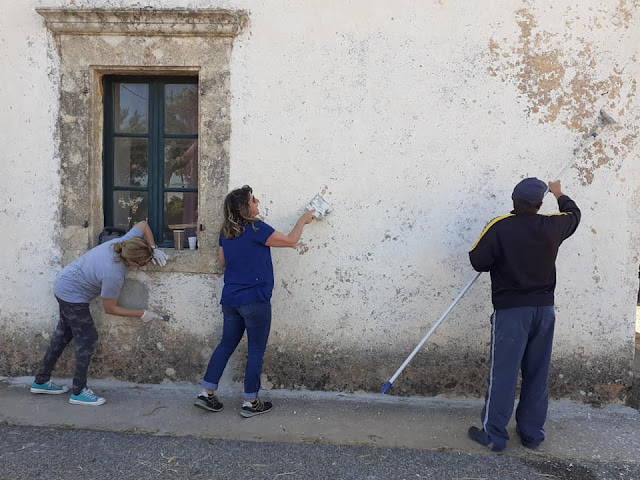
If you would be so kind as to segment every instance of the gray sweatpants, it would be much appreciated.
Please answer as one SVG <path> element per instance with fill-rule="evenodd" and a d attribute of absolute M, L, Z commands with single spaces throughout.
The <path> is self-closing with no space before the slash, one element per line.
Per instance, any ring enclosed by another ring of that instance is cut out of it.
<path fill-rule="evenodd" d="M 58 359 L 70 341 L 74 338 L 75 362 L 75 369 L 73 381 L 73 393 L 78 395 L 87 384 L 87 373 L 98 335 L 91 316 L 88 303 L 72 303 L 66 302 L 56 297 L 60 308 L 60 318 L 52 339 L 43 359 L 42 364 L 35 378 L 36 383 L 42 384 L 50 380 L 52 372 Z"/>

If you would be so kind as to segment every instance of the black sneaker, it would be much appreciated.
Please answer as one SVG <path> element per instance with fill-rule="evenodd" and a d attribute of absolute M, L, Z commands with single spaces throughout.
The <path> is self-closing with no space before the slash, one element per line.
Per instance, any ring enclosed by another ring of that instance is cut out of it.
<path fill-rule="evenodd" d="M 266 413 L 270 411 L 273 407 L 271 402 L 265 402 L 258 398 L 255 402 L 243 401 L 242 409 L 240 413 L 243 417 L 248 418 L 257 415 Z"/>
<path fill-rule="evenodd" d="M 506 445 L 502 446 L 497 445 L 493 443 L 486 432 L 474 426 L 473 426 L 468 429 L 468 434 L 469 438 L 480 444 L 489 448 L 496 453 L 505 449 Z"/>
<path fill-rule="evenodd" d="M 215 395 L 209 395 L 199 394 L 194 404 L 197 407 L 208 411 L 217 412 L 221 411 L 223 408 L 223 404 L 219 401 Z"/>

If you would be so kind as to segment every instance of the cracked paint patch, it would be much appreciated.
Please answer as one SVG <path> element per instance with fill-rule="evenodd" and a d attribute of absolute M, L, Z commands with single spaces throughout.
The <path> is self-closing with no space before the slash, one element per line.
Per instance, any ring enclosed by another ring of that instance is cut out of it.
<path fill-rule="evenodd" d="M 636 142 L 640 128 L 637 126 L 629 126 L 626 128 L 618 124 L 608 127 L 609 131 L 606 139 L 600 138 L 594 142 L 592 146 L 584 152 L 579 164 L 572 165 L 578 172 L 578 179 L 582 186 L 591 185 L 595 177 L 595 171 L 601 168 L 606 167 L 615 171 L 619 170 L 624 160 L 635 147 Z M 629 131 L 633 132 L 624 134 Z"/>
<path fill-rule="evenodd" d="M 628 29 L 632 18 L 631 10 L 636 9 L 640 7 L 640 1 L 636 0 L 630 2 L 630 6 L 626 0 L 620 0 L 616 8 L 613 19 L 612 18 L 612 23 L 618 27 Z"/>
<path fill-rule="evenodd" d="M 310 247 L 305 243 L 301 241 L 299 242 L 298 242 L 295 248 L 299 255 L 303 255 L 309 251 Z"/>
<path fill-rule="evenodd" d="M 501 39 L 491 38 L 488 46 L 491 59 L 489 73 L 507 83 L 514 83 L 527 100 L 529 113 L 541 123 L 560 122 L 572 131 L 586 132 L 594 125 L 594 106 L 601 107 L 604 100 L 606 108 L 621 118 L 631 107 L 636 91 L 636 79 L 625 73 L 624 65 L 631 59 L 623 58 L 614 61 L 607 74 L 599 73 L 597 65 L 602 53 L 598 51 L 597 43 L 575 34 L 574 21 L 579 18 L 578 14 L 567 10 L 564 32 L 550 32 L 541 27 L 532 11 L 524 7 L 515 13 L 520 35 L 514 44 L 506 38 Z M 602 12 L 601 22 L 627 28 L 632 17 L 631 8 L 622 0 L 613 13 Z"/>

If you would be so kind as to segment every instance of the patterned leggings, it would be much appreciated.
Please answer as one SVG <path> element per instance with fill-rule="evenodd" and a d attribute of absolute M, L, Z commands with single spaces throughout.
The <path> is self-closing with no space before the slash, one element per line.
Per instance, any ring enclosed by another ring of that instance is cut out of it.
<path fill-rule="evenodd" d="M 66 302 L 56 297 L 60 307 L 60 318 L 52 339 L 43 359 L 42 364 L 35 378 L 36 383 L 42 384 L 50 380 L 53 369 L 60 356 L 71 340 L 75 338 L 75 369 L 73 381 L 73 393 L 78 395 L 87 384 L 87 372 L 98 336 L 90 312 L 88 303 L 72 303 Z"/>

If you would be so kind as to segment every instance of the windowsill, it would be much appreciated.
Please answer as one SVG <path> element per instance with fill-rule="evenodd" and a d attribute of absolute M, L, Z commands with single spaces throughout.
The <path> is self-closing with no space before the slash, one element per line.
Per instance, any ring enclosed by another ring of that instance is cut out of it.
<path fill-rule="evenodd" d="M 208 274 L 222 274 L 224 270 L 219 267 L 215 250 L 203 248 L 195 250 L 183 249 L 185 250 L 177 250 L 170 248 L 159 248 L 166 253 L 169 258 L 167 263 L 164 267 L 156 266 L 151 263 L 141 269 L 142 271 L 151 272 L 189 273 Z"/>

